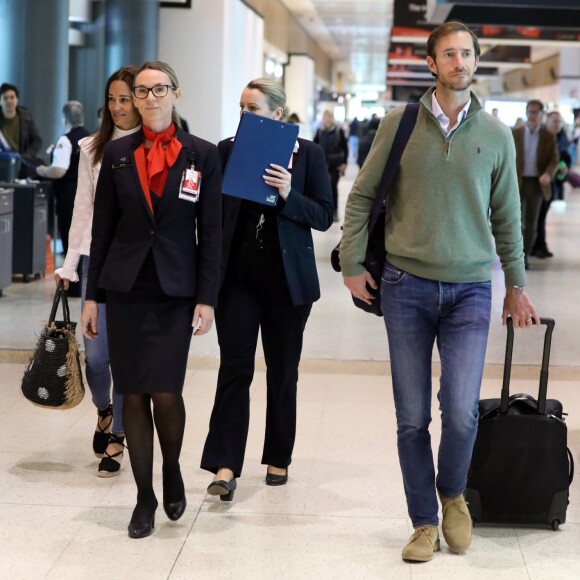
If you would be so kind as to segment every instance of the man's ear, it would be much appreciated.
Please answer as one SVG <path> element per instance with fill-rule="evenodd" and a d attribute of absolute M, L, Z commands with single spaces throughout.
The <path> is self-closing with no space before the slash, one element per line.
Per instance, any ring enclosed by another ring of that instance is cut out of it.
<path fill-rule="evenodd" d="M 437 74 L 437 67 L 436 62 L 431 56 L 427 56 L 427 63 L 429 70 L 432 74 L 436 76 Z"/>

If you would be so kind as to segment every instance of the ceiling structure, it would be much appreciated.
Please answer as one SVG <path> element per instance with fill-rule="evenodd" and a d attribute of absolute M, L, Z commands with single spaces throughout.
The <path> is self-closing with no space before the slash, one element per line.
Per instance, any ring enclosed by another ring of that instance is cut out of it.
<path fill-rule="evenodd" d="M 387 58 L 392 30 L 395 0 L 281 0 L 301 25 L 318 43 L 336 63 L 345 76 L 349 90 L 384 90 L 388 62 Z M 545 26 L 547 10 L 558 13 L 557 25 L 565 22 L 570 29 L 580 34 L 580 0 L 552 0 L 549 7 L 550 0 L 448 0 L 416 0 L 415 5 L 425 8 L 434 25 L 452 18 L 458 18 L 473 26 L 482 25 L 482 14 L 496 15 L 494 23 L 509 26 L 525 24 L 519 20 L 524 19 L 527 26 Z M 528 43 L 532 48 L 532 61 L 558 51 L 559 42 L 544 43 L 535 38 Z M 494 43 L 485 46 L 485 41 L 480 39 L 486 52 Z M 506 21 L 499 20 L 497 14 L 504 14 Z"/>
<path fill-rule="evenodd" d="M 377 91 L 384 87 L 386 75 L 388 44 L 393 21 L 393 0 L 281 0 L 301 25 L 318 43 L 321 47 L 333 60 L 337 61 L 352 86 L 360 88 L 371 88 Z"/>
<path fill-rule="evenodd" d="M 472 25 L 506 25 L 534 27 L 538 26 L 564 29 L 568 28 L 580 28 L 580 2 L 576 0 L 553 0 L 549 3 L 545 0 L 427 0 L 429 20 L 437 24 L 453 19 L 461 20 Z"/>

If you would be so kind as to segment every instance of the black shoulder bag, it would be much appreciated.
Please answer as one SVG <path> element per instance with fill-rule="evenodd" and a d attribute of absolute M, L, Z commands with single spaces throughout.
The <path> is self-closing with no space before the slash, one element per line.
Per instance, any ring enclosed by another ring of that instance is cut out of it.
<path fill-rule="evenodd" d="M 386 253 L 384 241 L 386 205 L 386 199 L 390 188 L 398 171 L 402 155 L 415 125 L 419 109 L 419 103 L 413 103 L 406 106 L 398 128 L 380 181 L 377 187 L 377 192 L 369 218 L 368 227 L 368 239 L 365 257 L 363 264 L 379 287 L 376 291 L 367 285 L 367 290 L 376 297 L 370 304 L 352 296 L 355 305 L 365 311 L 382 317 L 380 301 L 380 282 L 386 258 Z M 334 270 L 340 273 L 340 243 L 332 250 L 331 263 Z"/>

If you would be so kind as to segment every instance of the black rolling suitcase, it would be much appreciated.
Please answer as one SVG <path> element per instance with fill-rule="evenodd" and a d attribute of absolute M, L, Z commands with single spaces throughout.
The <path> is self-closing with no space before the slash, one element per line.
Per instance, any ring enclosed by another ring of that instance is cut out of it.
<path fill-rule="evenodd" d="M 538 400 L 527 394 L 509 394 L 514 332 L 511 319 L 508 320 L 505 362 L 501 399 L 484 399 L 479 402 L 479 427 L 467 480 L 466 497 L 474 524 L 485 523 L 548 525 L 555 531 L 566 521 L 566 512 L 569 501 L 569 488 L 574 472 L 573 458 L 567 446 L 567 431 L 561 402 L 547 398 L 548 370 L 552 334 L 555 323 L 553 319 L 542 318 L 541 323 L 546 326 Z"/>

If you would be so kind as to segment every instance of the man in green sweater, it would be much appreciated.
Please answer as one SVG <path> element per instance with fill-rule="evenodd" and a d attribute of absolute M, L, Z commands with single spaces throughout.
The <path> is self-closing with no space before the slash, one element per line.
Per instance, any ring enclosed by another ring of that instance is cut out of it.
<path fill-rule="evenodd" d="M 415 531 L 402 553 L 403 560 L 428 561 L 439 548 L 437 493 L 442 505 L 442 531 L 450 550 L 463 554 L 471 543 L 472 522 L 463 495 L 477 429 L 479 399 L 491 313 L 491 265 L 499 254 L 505 277 L 506 292 L 503 309 L 503 322 L 511 315 L 515 328 L 530 328 L 533 319 L 539 324 L 539 315 L 524 290 L 525 278 L 520 211 L 514 142 L 509 128 L 485 112 L 470 88 L 480 52 L 477 37 L 463 24 L 454 20 L 438 27 L 430 34 L 427 45 L 427 64 L 437 83 L 422 98 L 416 124 L 401 160 L 400 170 L 388 195 L 385 240 L 387 260 L 381 280 L 373 280 L 363 265 L 368 235 L 367 226 L 374 197 L 402 115 L 402 108 L 389 113 L 380 126 L 369 155 L 354 184 L 347 203 L 341 247 L 341 265 L 345 284 L 353 295 L 368 302 L 374 299 L 368 288 L 380 288 L 380 299 L 388 336 L 397 424 L 398 450 L 409 514 Z M 441 359 L 440 402 L 442 429 L 436 476 L 429 431 L 432 390 L 431 357 L 436 340 Z"/>

